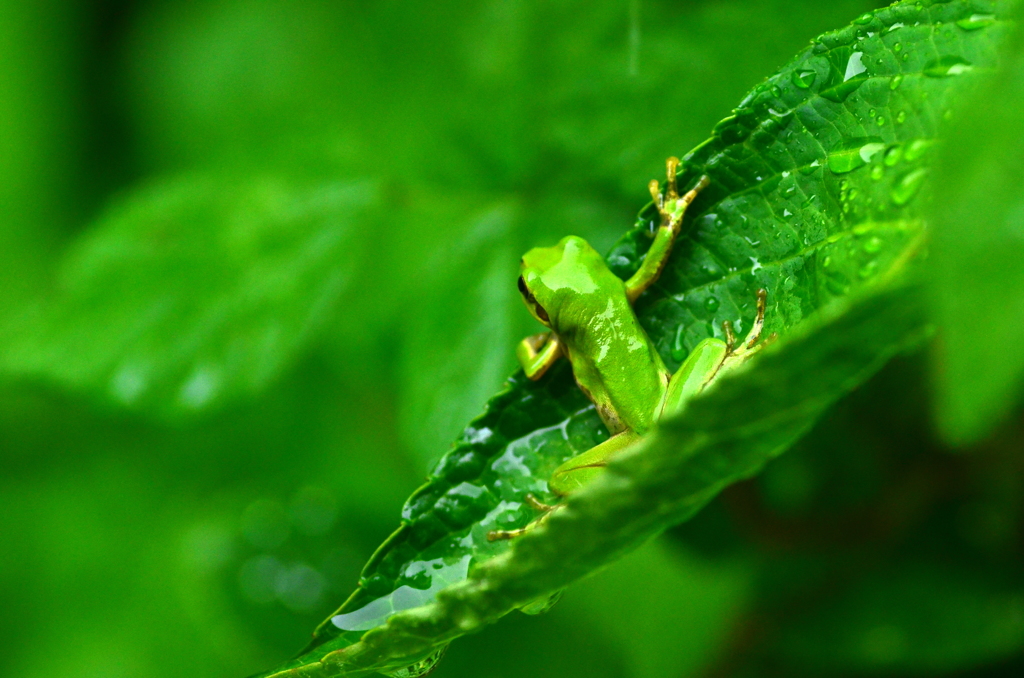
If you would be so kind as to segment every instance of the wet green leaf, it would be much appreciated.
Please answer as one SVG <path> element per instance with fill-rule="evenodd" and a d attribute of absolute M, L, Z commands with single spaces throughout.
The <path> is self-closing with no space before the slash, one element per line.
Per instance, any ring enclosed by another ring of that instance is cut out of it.
<path fill-rule="evenodd" d="M 546 525 L 517 540 L 510 552 L 486 561 L 470 571 L 468 579 L 434 595 L 437 602 L 393 614 L 384 625 L 370 631 L 358 642 L 335 650 L 337 639 L 315 649 L 322 663 L 302 662 L 309 676 L 357 675 L 387 667 L 397 668 L 427 654 L 433 648 L 494 621 L 511 611 L 555 591 L 641 544 L 662 529 L 692 516 L 728 483 L 756 474 L 769 459 L 785 450 L 839 396 L 871 375 L 895 352 L 914 342 L 923 323 L 915 296 L 901 287 L 864 299 L 841 301 L 799 328 L 745 370 L 725 378 L 704 397 L 694 401 L 680 417 L 665 422 L 657 434 L 611 463 L 606 474 L 571 497 L 565 508 L 553 514 Z"/>
<path fill-rule="evenodd" d="M 545 482 L 556 465 L 608 436 L 589 402 L 579 393 L 565 364 L 535 384 L 517 374 L 463 434 L 404 508 L 402 525 L 368 563 L 356 592 L 319 628 L 305 653 L 279 670 L 295 669 L 299 675 L 329 676 L 395 669 L 422 660 L 453 639 L 548 595 L 694 513 L 727 484 L 752 475 L 806 431 L 829 405 L 872 374 L 894 353 L 920 337 L 924 323 L 912 285 L 905 281 L 924 240 L 922 216 L 933 146 L 947 108 L 983 72 L 995 66 L 997 46 L 1007 29 L 1003 4 L 959 1 L 932 4 L 902 3 L 863 17 L 850 27 L 822 37 L 746 97 L 737 109 L 715 127 L 713 137 L 687 156 L 679 181 L 689 187 L 704 173 L 712 180 L 688 214 L 687 229 L 657 285 L 637 302 L 638 315 L 669 367 L 675 368 L 701 339 L 721 335 L 721 322 L 731 320 L 743 333 L 753 319 L 756 289 L 769 290 L 767 329 L 780 335 L 779 343 L 748 369 L 731 376 L 636 448 L 615 461 L 607 474 L 577 494 L 546 526 L 510 544 L 486 541 L 488 530 L 524 526 L 537 515 L 522 501 L 528 492 L 551 500 Z M 651 209 L 608 255 L 611 266 L 624 277 L 636 269 L 650 241 Z M 978 12 L 979 4 L 998 18 L 982 30 L 966 30 L 957 24 Z"/>

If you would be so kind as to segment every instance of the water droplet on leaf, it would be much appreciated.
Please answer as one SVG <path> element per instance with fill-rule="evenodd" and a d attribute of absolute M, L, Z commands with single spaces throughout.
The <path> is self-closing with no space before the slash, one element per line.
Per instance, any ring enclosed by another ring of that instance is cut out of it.
<path fill-rule="evenodd" d="M 895 204 L 901 206 L 905 205 L 911 201 L 917 194 L 927 174 L 927 170 L 923 168 L 912 171 L 901 179 L 901 180 L 891 191 L 890 196 Z"/>
<path fill-rule="evenodd" d="M 861 279 L 865 279 L 869 278 L 874 275 L 877 269 L 877 262 L 871 260 L 859 269 L 858 274 Z"/>
<path fill-rule="evenodd" d="M 444 645 L 426 658 L 418 662 L 394 671 L 386 672 L 390 678 L 420 678 L 430 673 L 441 659 L 447 649 L 448 645 Z"/>
<path fill-rule="evenodd" d="M 799 70 L 792 73 L 792 81 L 799 89 L 809 89 L 816 79 L 816 72 L 812 70 Z"/>
<path fill-rule="evenodd" d="M 720 302 L 716 296 L 710 296 L 705 300 L 704 305 L 705 309 L 713 314 L 720 306 Z"/>
<path fill-rule="evenodd" d="M 956 22 L 958 27 L 966 31 L 972 31 L 987 27 L 995 23 L 996 17 L 991 14 L 975 14 L 970 17 Z"/>
<path fill-rule="evenodd" d="M 821 165 L 820 160 L 815 160 L 809 165 L 800 167 L 799 170 L 801 175 L 808 176 L 814 173 Z"/>
<path fill-rule="evenodd" d="M 519 610 L 525 614 L 532 615 L 538 615 L 549 611 L 560 599 L 562 595 L 562 589 L 553 594 L 543 597 L 528 604 Z"/>
<path fill-rule="evenodd" d="M 872 139 L 856 139 L 849 142 L 830 154 L 828 158 L 829 169 L 836 174 L 845 174 L 861 167 L 871 161 L 874 156 L 885 148 L 885 144 L 879 140 L 871 138 Z"/>
<path fill-rule="evenodd" d="M 836 49 L 828 55 L 830 65 L 829 78 L 825 88 L 821 92 L 821 96 L 836 103 L 842 103 L 868 79 L 867 67 L 863 63 L 864 52 L 859 51 L 851 52 L 847 49 Z M 844 59 L 847 53 L 849 56 Z"/>
<path fill-rule="evenodd" d="M 885 166 L 892 167 L 899 163 L 902 158 L 903 150 L 901 146 L 897 145 L 888 149 L 885 154 L 883 160 Z"/>
<path fill-rule="evenodd" d="M 906 150 L 904 157 L 909 162 L 915 161 L 924 155 L 933 144 L 933 140 L 923 139 L 916 139 L 908 144 Z"/>
<path fill-rule="evenodd" d="M 969 72 L 973 69 L 970 63 L 960 57 L 952 56 L 945 56 L 926 65 L 924 72 L 925 76 L 938 78 L 954 76 Z"/>
<path fill-rule="evenodd" d="M 674 360 L 681 362 L 687 357 L 688 353 L 684 341 L 685 325 L 681 323 L 676 330 L 671 349 L 671 355 Z"/>
<path fill-rule="evenodd" d="M 826 276 L 825 285 L 827 290 L 832 294 L 836 296 L 844 296 L 849 290 L 849 280 L 841 273 L 834 271 Z"/>

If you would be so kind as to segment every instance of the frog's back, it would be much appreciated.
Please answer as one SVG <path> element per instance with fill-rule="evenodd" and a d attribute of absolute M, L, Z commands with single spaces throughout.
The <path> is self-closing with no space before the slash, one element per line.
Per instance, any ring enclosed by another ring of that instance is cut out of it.
<path fill-rule="evenodd" d="M 613 434 L 628 429 L 643 433 L 654 423 L 656 411 L 664 396 L 670 376 L 661 359 L 639 322 L 626 296 L 624 285 L 619 281 L 621 291 L 579 304 L 571 317 L 562 317 L 556 331 L 565 344 L 578 385 L 595 404 L 608 429 Z"/>
<path fill-rule="evenodd" d="M 524 256 L 522 280 L 538 309 L 538 317 L 550 326 L 560 340 L 572 364 L 577 383 L 596 406 L 607 427 L 613 434 L 629 428 L 642 434 L 652 423 L 666 391 L 669 376 L 661 360 L 635 315 L 627 295 L 625 283 L 610 270 L 603 258 L 582 238 L 569 235 L 552 248 L 534 248 Z"/>

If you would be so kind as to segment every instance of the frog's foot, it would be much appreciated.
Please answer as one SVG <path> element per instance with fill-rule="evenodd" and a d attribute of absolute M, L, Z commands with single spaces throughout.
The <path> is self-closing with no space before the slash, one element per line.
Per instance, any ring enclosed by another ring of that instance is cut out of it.
<path fill-rule="evenodd" d="M 531 493 L 526 495 L 525 499 L 525 503 L 536 510 L 546 514 L 551 512 L 558 508 L 561 505 L 550 505 L 540 501 Z"/>
<path fill-rule="evenodd" d="M 649 190 L 653 200 L 659 212 L 662 227 L 674 227 L 681 221 L 686 209 L 703 189 L 709 184 L 708 176 L 702 176 L 695 187 L 682 196 L 679 195 L 676 176 L 680 160 L 675 157 L 669 157 L 666 162 L 667 178 L 665 192 L 662 194 L 660 183 L 656 180 L 652 180 L 649 184 Z"/>
<path fill-rule="evenodd" d="M 656 180 L 652 180 L 649 184 L 649 190 L 656 205 L 664 221 L 667 214 L 664 209 L 665 203 L 674 201 L 678 199 L 677 176 L 677 172 L 680 160 L 673 156 L 666 159 L 666 172 L 667 176 L 665 193 L 661 194 L 660 183 Z"/>
<path fill-rule="evenodd" d="M 487 533 L 487 537 L 488 541 L 508 540 L 524 535 L 542 523 L 557 509 L 561 507 L 561 504 L 555 505 L 549 505 L 539 501 L 533 494 L 527 494 L 524 502 L 532 508 L 543 513 L 524 527 L 516 530 L 493 530 Z"/>
<path fill-rule="evenodd" d="M 732 323 L 728 321 L 723 322 L 723 329 L 726 337 L 727 351 L 725 362 L 742 362 L 774 341 L 778 336 L 774 333 L 770 335 L 761 342 L 763 332 L 766 307 L 767 292 L 764 288 L 757 291 L 757 309 L 754 324 L 744 341 L 738 346 Z"/>

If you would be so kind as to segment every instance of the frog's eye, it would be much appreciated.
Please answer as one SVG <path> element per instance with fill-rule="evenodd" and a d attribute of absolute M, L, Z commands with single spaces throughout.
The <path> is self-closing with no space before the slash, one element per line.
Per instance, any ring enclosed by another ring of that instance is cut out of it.
<path fill-rule="evenodd" d="M 521 293 L 524 297 L 531 300 L 533 296 L 530 292 L 525 282 L 524 278 L 521 275 L 518 279 L 518 288 Z"/>
<path fill-rule="evenodd" d="M 520 291 L 528 305 L 533 308 L 537 316 L 545 323 L 549 323 L 550 319 L 548 314 L 544 308 L 539 304 L 533 294 L 526 285 L 524 278 L 521 275 L 518 280 L 518 286 Z"/>

